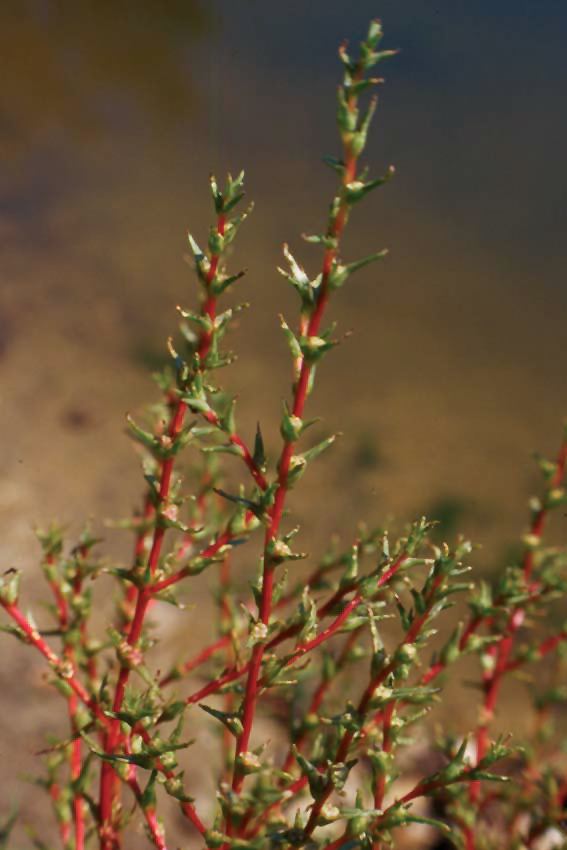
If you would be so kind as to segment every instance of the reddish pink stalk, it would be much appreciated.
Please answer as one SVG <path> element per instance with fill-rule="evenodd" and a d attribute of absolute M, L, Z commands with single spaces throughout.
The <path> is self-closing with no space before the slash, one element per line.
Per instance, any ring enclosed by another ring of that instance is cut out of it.
<path fill-rule="evenodd" d="M 192 804 L 188 802 L 184 802 L 180 804 L 182 810 L 187 817 L 200 834 L 204 836 L 206 828 L 198 816 L 196 811 Z M 132 731 L 132 735 L 139 735 L 146 744 L 151 744 L 151 737 L 147 730 L 142 725 L 137 725 Z M 160 759 L 156 759 L 155 768 L 161 772 L 167 779 L 173 779 L 175 775 L 173 771 L 165 767 Z"/>
<path fill-rule="evenodd" d="M 259 621 L 267 627 L 270 620 L 274 582 L 274 567 L 271 563 L 267 551 L 270 543 L 277 538 L 283 513 L 288 486 L 288 477 L 295 444 L 291 441 L 284 444 L 279 463 L 278 484 L 271 513 L 270 524 L 266 532 L 264 552 L 264 569 L 261 600 L 259 607 Z M 235 763 L 232 786 L 236 794 L 240 792 L 244 778 L 239 769 L 239 757 L 247 751 L 254 718 L 258 691 L 259 678 L 265 647 L 262 643 L 257 643 L 253 648 L 243 701 L 242 718 L 243 730 L 237 741 L 235 755 Z M 329 248 L 325 252 L 322 270 L 322 275 L 317 302 L 308 323 L 306 336 L 311 337 L 317 336 L 329 296 L 328 283 L 333 264 L 337 254 L 337 249 Z M 293 415 L 302 419 L 312 367 L 303 357 L 297 382 L 295 387 L 292 411 Z M 347 146 L 345 153 L 344 185 L 348 185 L 354 180 L 356 172 L 356 158 Z M 347 205 L 343 201 L 333 223 L 332 235 L 339 239 L 346 221 Z M 354 99 L 349 97 L 349 108 L 354 109 Z M 230 821 L 227 825 L 228 835 L 231 830 Z"/>
<path fill-rule="evenodd" d="M 148 536 L 148 530 L 146 526 L 149 520 L 154 516 L 155 510 L 149 495 L 147 495 L 144 504 L 143 512 L 140 521 L 141 527 L 136 535 L 134 549 L 133 562 L 135 566 L 139 566 L 143 565 L 146 541 Z M 124 618 L 123 630 L 126 634 L 131 623 L 134 613 L 138 590 L 135 584 L 129 582 L 122 605 L 122 611 Z"/>
<path fill-rule="evenodd" d="M 191 573 L 191 567 L 187 566 L 168 578 L 154 584 L 149 588 L 149 592 L 155 594 L 177 583 Z M 225 531 L 217 540 L 200 553 L 199 558 L 204 559 L 212 557 L 224 546 L 228 544 L 233 539 L 233 535 L 229 531 Z M 248 515 L 251 519 L 252 514 Z"/>
<path fill-rule="evenodd" d="M 32 626 L 16 604 L 11 604 L 0 600 L 2 606 L 26 636 L 29 641 L 47 660 L 56 671 L 62 669 L 64 663 L 40 635 L 38 631 Z M 65 674 L 62 677 L 80 699 L 103 725 L 108 725 L 109 720 L 101 710 L 96 700 L 91 697 L 73 673 L 69 675 Z"/>
<path fill-rule="evenodd" d="M 549 486 L 552 489 L 560 487 L 565 476 L 567 461 L 567 439 L 562 444 L 556 463 L 556 470 Z M 541 540 L 547 518 L 548 510 L 545 506 L 542 506 L 533 518 L 529 534 Z M 523 563 L 523 570 L 526 581 L 530 577 L 533 570 L 534 562 L 534 552 L 531 547 L 526 550 Z"/>
<path fill-rule="evenodd" d="M 238 833 L 240 837 L 252 838 L 258 833 L 268 814 L 290 801 L 290 795 L 270 805 L 262 814 L 253 829 L 247 832 L 248 825 L 253 814 L 252 809 L 248 811 L 240 824 Z M 318 712 L 332 680 L 328 679 L 321 681 L 314 693 L 307 711 L 307 716 Z M 356 641 L 363 627 L 359 627 L 350 633 L 341 652 L 337 665 L 337 671 L 341 667 Z M 282 783 L 281 788 L 282 792 L 296 793 L 304 787 L 305 778 L 303 777 L 287 789 Z M 291 747 L 281 769 L 288 774 L 295 762 L 295 757 Z M 300 752 L 308 734 L 304 732 L 298 738 L 294 744 Z"/>
<path fill-rule="evenodd" d="M 294 796 L 304 789 L 307 784 L 307 778 L 302 776 L 285 789 L 288 795 L 285 800 L 279 800 L 269 805 L 264 809 L 251 830 L 250 829 L 246 836 L 247 839 L 253 839 L 259 832 L 262 826 L 273 811 L 281 807 L 283 803 L 287 802 Z"/>
<path fill-rule="evenodd" d="M 62 660 L 57 656 L 45 641 L 32 626 L 15 604 L 10 604 L 0 600 L 2 606 L 26 636 L 29 641 L 47 660 L 55 670 L 60 670 L 63 664 Z M 78 697 L 90 710 L 104 728 L 109 729 L 111 720 L 107 715 L 103 713 L 95 699 L 91 697 L 75 676 L 75 674 L 63 676 L 64 681 L 70 686 Z M 199 832 L 204 836 L 205 828 L 190 803 L 180 804 L 184 812 Z M 151 739 L 149 733 L 141 726 L 136 726 L 132 733 L 141 736 L 145 743 L 150 743 Z M 174 778 L 173 772 L 165 768 L 159 759 L 156 763 L 156 768 L 168 778 Z"/>
<path fill-rule="evenodd" d="M 358 705 L 357 710 L 361 715 L 365 715 L 369 704 L 376 690 L 388 677 L 395 670 L 395 663 L 393 659 L 372 679 L 363 693 Z M 333 791 L 333 785 L 329 783 L 325 791 L 313 804 L 305 829 L 306 835 L 310 836 L 314 830 L 324 805 Z M 404 646 L 413 644 L 427 621 L 431 605 L 428 605 L 424 612 L 414 620 L 403 641 Z M 355 733 L 347 730 L 340 742 L 335 759 L 335 764 L 346 761 Z M 430 596 L 432 600 L 437 589 L 442 584 L 444 575 L 439 575 L 434 581 L 430 590 Z"/>
<path fill-rule="evenodd" d="M 222 636 L 213 643 L 206 647 L 194 657 L 185 663 L 177 670 L 175 669 L 159 681 L 159 686 L 163 687 L 180 678 L 200 666 L 211 657 L 219 652 L 229 644 L 230 640 L 229 636 Z"/>
<path fill-rule="evenodd" d="M 101 850 L 113 850 L 117 845 L 116 834 L 113 824 L 113 811 L 117 803 L 118 787 L 116 775 L 109 762 L 103 762 L 101 770 L 100 793 L 100 828 Z M 138 588 L 134 616 L 126 640 L 128 648 L 134 648 L 140 637 L 147 608 L 150 601 L 150 594 L 146 588 Z M 150 575 L 153 578 L 157 569 L 165 532 L 163 525 L 156 523 L 148 563 Z M 159 487 L 159 505 L 164 506 L 168 503 L 172 477 L 174 458 L 170 457 L 163 462 Z M 178 437 L 182 429 L 187 404 L 181 399 L 176 402 L 167 432 L 172 442 Z M 113 704 L 113 713 L 119 713 L 130 672 L 130 668 L 124 664 L 120 669 Z M 111 754 L 115 752 L 120 740 L 120 721 L 115 717 L 111 722 L 104 744 L 105 753 Z M 202 333 L 197 350 L 202 362 L 205 359 L 210 347 L 213 333 L 213 329 Z M 204 303 L 203 312 L 214 322 L 216 310 L 216 298 L 209 293 Z M 212 256 L 206 284 L 212 283 L 217 271 L 219 256 Z M 217 231 L 222 237 L 225 227 L 225 216 L 220 214 L 217 220 Z"/>
<path fill-rule="evenodd" d="M 243 461 L 250 471 L 252 476 L 260 488 L 265 491 L 267 487 L 267 482 L 265 477 L 254 460 L 249 450 L 241 437 L 237 433 L 227 435 L 227 438 L 231 444 L 235 446 L 240 450 Z M 203 413 L 204 418 L 211 424 L 220 428 L 219 418 L 214 411 L 209 410 Z"/>
<path fill-rule="evenodd" d="M 338 631 L 348 616 L 364 599 L 357 595 L 345 607 L 330 626 L 312 640 L 299 645 L 293 654 L 286 662 L 287 666 L 331 637 Z M 217 692 L 225 685 L 237 680 L 250 671 L 251 661 L 241 667 L 228 671 L 187 698 L 187 704 L 194 704 L 206 697 Z M 339 588 L 331 598 L 318 609 L 317 614 L 318 619 L 325 617 L 341 599 L 354 589 L 350 584 Z M 269 641 L 264 648 L 268 650 L 275 648 L 286 640 L 298 634 L 301 629 L 299 624 L 285 629 Z M 382 588 L 396 573 L 407 558 L 406 554 L 401 554 L 380 578 L 377 584 L 377 589 Z"/>
<path fill-rule="evenodd" d="M 463 633 L 459 642 L 459 647 L 460 653 L 464 651 L 472 635 L 474 635 L 483 621 L 482 617 L 474 616 L 469 622 Z M 442 673 L 446 666 L 443 662 L 439 661 L 432 665 L 420 679 L 420 684 L 425 685 L 429 684 L 432 680 Z"/>
<path fill-rule="evenodd" d="M 491 647 L 489 651 L 494 658 L 494 667 L 485 673 L 483 679 L 485 693 L 482 719 L 477 731 L 476 742 L 477 751 L 476 756 L 477 763 L 483 758 L 488 749 L 489 731 L 494 715 L 502 680 L 508 669 L 508 662 L 515 636 L 524 621 L 525 614 L 523 608 L 516 608 L 510 614 L 500 642 Z M 548 486 L 550 490 L 559 487 L 564 479 L 567 460 L 567 439 L 562 444 L 556 463 L 555 473 Z M 530 535 L 538 540 L 542 537 L 549 509 L 543 504 L 533 518 L 530 529 Z M 522 565 L 524 578 L 527 583 L 532 574 L 534 566 L 534 549 L 531 545 L 526 551 Z M 471 802 L 478 802 L 480 793 L 480 782 L 472 782 L 470 789 Z M 535 587 L 532 592 L 537 593 Z"/>
<path fill-rule="evenodd" d="M 331 683 L 333 679 L 322 679 L 315 691 L 313 695 L 307 712 L 307 716 L 318 713 Z M 361 626 L 350 633 L 344 645 L 337 662 L 336 669 L 338 673 L 341 668 L 360 635 L 362 628 Z M 295 762 L 295 758 L 291 747 L 283 764 L 282 770 L 287 773 L 291 770 Z M 297 750 L 301 751 L 304 742 L 308 734 L 304 732 L 298 738 L 295 743 Z"/>
<path fill-rule="evenodd" d="M 77 673 L 77 667 L 72 646 L 68 643 L 67 632 L 69 625 L 69 616 L 67 600 L 55 578 L 48 581 L 55 598 L 59 625 L 63 637 L 64 647 L 64 656 L 71 667 L 74 677 Z M 73 693 L 67 698 L 71 730 L 74 739 L 71 748 L 70 766 L 71 778 L 75 782 L 80 776 L 82 767 L 81 740 L 77 733 L 76 717 L 77 709 L 77 695 Z M 84 824 L 83 801 L 80 792 L 75 792 L 73 799 L 73 812 L 75 828 L 75 850 L 83 850 L 85 829 Z M 79 577 L 74 582 L 73 590 L 75 597 L 81 592 L 81 581 Z M 46 556 L 46 562 L 51 568 L 55 567 L 56 561 L 55 557 L 51 553 Z M 85 631 L 81 630 L 82 638 L 86 639 Z"/>
<path fill-rule="evenodd" d="M 538 660 L 544 657 L 548 654 L 554 651 L 559 644 L 567 639 L 567 632 L 562 630 L 559 634 L 552 636 L 541 643 L 536 649 Z M 535 659 L 519 658 L 511 661 L 506 665 L 505 672 L 511 672 Z"/>
<path fill-rule="evenodd" d="M 180 667 L 173 670 L 159 682 L 160 688 L 182 678 L 187 674 L 203 664 L 211 657 L 219 653 L 226 648 L 230 641 L 230 636 L 222 636 L 213 643 L 206 647 L 192 658 L 182 664 Z M 297 591 L 286 595 L 279 600 L 277 604 L 273 606 L 273 610 L 279 609 L 284 607 L 297 599 Z M 305 587 L 311 587 L 321 576 L 322 570 L 319 566 L 305 583 Z"/>
<path fill-rule="evenodd" d="M 382 751 L 385 753 L 391 753 L 393 741 L 390 734 L 393 715 L 397 704 L 393 701 L 384 708 L 383 717 L 383 732 Z M 382 809 L 386 784 L 386 776 L 382 775 L 377 778 L 374 794 L 374 809 Z"/>
<path fill-rule="evenodd" d="M 223 636 L 202 650 L 195 656 L 182 664 L 179 668 L 173 670 L 159 682 L 160 686 L 164 686 L 184 677 L 188 673 L 200 666 L 210 658 L 224 650 L 230 641 L 229 636 Z M 297 589 L 284 596 L 273 606 L 273 610 L 283 608 L 296 600 L 298 595 Z M 318 567 L 303 585 L 310 588 L 320 579 L 323 572 L 322 568 Z M 324 607 L 330 609 L 335 602 L 340 599 L 354 587 L 349 587 L 336 594 Z M 290 630 L 285 636 L 289 637 L 298 632 Z M 317 616 L 322 616 L 321 611 Z"/>
<path fill-rule="evenodd" d="M 142 809 L 150 834 L 155 845 L 160 850 L 167 850 L 163 835 L 157 817 L 154 806 L 148 806 Z M 142 794 L 141 789 L 137 781 L 135 768 L 132 766 L 130 770 L 127 782 L 137 800 L 140 801 Z"/>
<path fill-rule="evenodd" d="M 332 624 L 315 638 L 298 646 L 294 652 L 286 661 L 285 667 L 291 665 L 300 657 L 318 646 L 337 632 L 349 615 L 361 602 L 361 597 L 355 597 L 345 608 Z M 251 670 L 251 662 L 227 672 L 186 699 L 188 704 L 193 704 L 212 694 L 217 692 L 225 685 L 237 680 Z M 287 629 L 267 644 L 268 648 L 273 648 L 290 636 Z M 299 632 L 300 626 L 294 627 L 294 633 Z M 258 685 L 263 684 L 263 680 L 259 680 Z"/>
<path fill-rule="evenodd" d="M 433 781 L 419 783 L 410 791 L 386 808 L 381 815 L 377 817 L 373 824 L 374 829 L 379 823 L 387 818 L 389 812 L 395 809 L 401 808 L 416 799 L 455 782 L 456 780 L 431 780 Z M 339 838 L 325 846 L 324 850 L 339 850 L 350 838 L 347 830 Z M 466 775 L 469 769 L 464 769 L 462 778 L 457 781 L 466 781 Z M 469 828 L 469 832 L 472 837 L 472 832 Z"/>

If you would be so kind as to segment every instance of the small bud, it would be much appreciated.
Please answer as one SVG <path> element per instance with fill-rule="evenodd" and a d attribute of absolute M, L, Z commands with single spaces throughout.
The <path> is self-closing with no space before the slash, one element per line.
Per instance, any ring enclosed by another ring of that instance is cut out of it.
<path fill-rule="evenodd" d="M 169 504 L 162 512 L 163 516 L 172 521 L 176 521 L 178 516 L 178 507 L 174 504 Z"/>
<path fill-rule="evenodd" d="M 307 336 L 301 338 L 300 343 L 301 351 L 306 361 L 311 364 L 317 363 L 326 352 L 328 350 L 333 346 L 333 344 L 318 336 Z"/>
<path fill-rule="evenodd" d="M 408 664 L 415 660 L 417 653 L 417 648 L 415 644 L 403 643 L 396 652 L 394 657 L 395 661 L 404 664 Z"/>
<path fill-rule="evenodd" d="M 168 751 L 163 753 L 161 757 L 161 761 L 163 766 L 166 770 L 174 770 L 177 766 L 177 760 L 173 751 Z"/>
<path fill-rule="evenodd" d="M 212 850 L 216 850 L 224 845 L 229 840 L 227 836 L 217 830 L 206 830 L 204 836 L 207 847 L 212 848 Z"/>
<path fill-rule="evenodd" d="M 18 600 L 21 577 L 21 573 L 12 568 L 5 573 L 0 579 L 0 601 L 5 605 L 16 605 Z"/>
<path fill-rule="evenodd" d="M 216 227 L 212 228 L 211 229 L 208 242 L 209 251 L 213 256 L 217 256 L 221 254 L 224 248 L 224 237 L 217 231 Z"/>
<path fill-rule="evenodd" d="M 239 768 L 241 773 L 245 775 L 258 772 L 258 771 L 262 770 L 262 764 L 258 756 L 251 752 L 248 751 L 241 754 L 238 759 Z"/>
<path fill-rule="evenodd" d="M 264 642 L 267 638 L 268 634 L 268 628 L 266 624 L 262 622 L 257 622 L 251 627 L 250 632 L 250 636 L 254 643 L 260 643 Z"/>
<path fill-rule="evenodd" d="M 297 441 L 301 433 L 303 423 L 300 418 L 288 412 L 287 409 L 284 409 L 280 428 L 280 432 L 284 440 L 289 443 Z"/>
<path fill-rule="evenodd" d="M 334 805 L 329 803 L 325 803 L 322 808 L 319 820 L 322 826 L 333 822 L 337 820 L 340 816 L 340 811 L 338 807 Z"/>
<path fill-rule="evenodd" d="M 545 504 L 546 508 L 551 509 L 555 508 L 559 506 L 565 502 L 566 496 L 564 488 L 554 488 L 546 494 L 545 500 Z"/>
<path fill-rule="evenodd" d="M 539 546 L 541 541 L 539 536 L 535 534 L 529 533 L 522 536 L 522 541 L 526 547 L 531 550 L 535 549 Z"/>

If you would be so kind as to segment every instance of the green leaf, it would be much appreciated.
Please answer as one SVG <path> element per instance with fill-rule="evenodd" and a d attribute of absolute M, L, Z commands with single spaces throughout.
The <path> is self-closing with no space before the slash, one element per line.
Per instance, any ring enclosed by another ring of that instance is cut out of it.
<path fill-rule="evenodd" d="M 210 263 L 208 259 L 201 250 L 191 234 L 188 234 L 188 239 L 196 264 L 196 270 L 199 278 L 204 284 L 208 285 L 208 274 L 210 270 Z"/>
<path fill-rule="evenodd" d="M 250 500 L 243 497 L 230 494 L 219 488 L 213 488 L 213 491 L 222 497 L 230 501 L 243 506 L 255 513 L 261 510 L 261 506 L 258 504 Z"/>
<path fill-rule="evenodd" d="M 356 130 L 358 119 L 358 110 L 354 107 L 349 106 L 344 86 L 339 86 L 337 93 L 338 102 L 337 117 L 337 122 L 341 135 L 348 141 Z"/>
<path fill-rule="evenodd" d="M 138 801 L 142 811 L 153 810 L 155 809 L 156 799 L 156 793 L 155 788 L 158 772 L 155 768 L 151 773 L 151 774 L 147 784 Z"/>
<path fill-rule="evenodd" d="M 243 457 L 243 449 L 239 446 L 232 443 L 222 444 L 208 446 L 203 446 L 199 449 L 206 454 L 216 454 L 220 453 L 227 454 L 239 457 Z"/>
<path fill-rule="evenodd" d="M 226 214 L 230 213 L 234 207 L 238 204 L 245 194 L 244 192 L 240 192 L 236 194 L 229 200 L 225 200 L 223 207 L 223 212 Z"/>
<path fill-rule="evenodd" d="M 253 460 L 254 464 L 260 469 L 264 469 L 266 464 L 266 458 L 261 430 L 259 421 L 258 421 L 256 431 L 254 447 Z"/>
<path fill-rule="evenodd" d="M 305 359 L 305 361 L 311 365 L 317 364 L 326 353 L 334 347 L 337 343 L 322 336 L 307 335 L 301 337 L 299 341 L 299 346 L 301 353 Z"/>
<path fill-rule="evenodd" d="M 331 435 L 313 447 L 302 454 L 302 457 L 306 464 L 307 464 L 314 460 L 318 457 L 336 441 L 337 435 Z"/>
<path fill-rule="evenodd" d="M 450 833 L 450 828 L 445 822 L 432 818 L 412 814 L 407 810 L 398 810 L 393 811 L 384 818 L 380 825 L 384 828 L 389 829 L 393 827 L 407 825 L 411 823 L 417 823 L 432 826 L 446 833 Z"/>
<path fill-rule="evenodd" d="M 343 161 L 330 156 L 324 156 L 322 161 L 336 172 L 342 177 L 345 172 L 345 165 Z"/>
<path fill-rule="evenodd" d="M 368 108 L 361 121 L 357 132 L 353 134 L 350 144 L 351 153 L 358 158 L 364 149 L 366 142 L 368 130 L 377 106 L 377 98 L 373 97 Z"/>
<path fill-rule="evenodd" d="M 223 243 L 225 247 L 228 247 L 234 239 L 241 225 L 248 217 L 254 208 L 254 204 L 250 203 L 247 209 L 241 214 L 227 221 L 224 232 Z"/>
<path fill-rule="evenodd" d="M 212 257 L 218 257 L 223 252 L 225 245 L 225 238 L 218 230 L 216 225 L 210 226 L 208 244 L 208 249 Z"/>
<path fill-rule="evenodd" d="M 321 235 L 310 235 L 302 234 L 302 238 L 308 243 L 313 244 L 319 244 L 328 249 L 333 250 L 337 250 L 338 246 L 338 238 L 335 236 L 327 234 Z M 312 283 L 313 288 L 317 288 L 320 283 L 320 275 Z"/>
<path fill-rule="evenodd" d="M 280 316 L 280 324 L 294 360 L 300 359 L 302 355 L 301 347 L 297 339 L 281 315 Z"/>
<path fill-rule="evenodd" d="M 243 169 L 237 176 L 234 180 L 229 172 L 228 176 L 227 185 L 225 192 L 225 197 L 232 199 L 242 191 L 244 181 L 245 173 Z"/>
<path fill-rule="evenodd" d="M 159 446 L 157 439 L 154 434 L 146 431 L 136 424 L 135 422 L 129 414 L 126 415 L 127 421 L 131 434 L 135 440 L 148 449 L 153 453 Z"/>
<path fill-rule="evenodd" d="M 203 704 L 199 704 L 199 707 L 204 711 L 222 723 L 235 738 L 237 738 L 242 734 L 243 730 L 242 721 L 238 713 L 234 713 L 224 712 Z"/>
<path fill-rule="evenodd" d="M 223 205 L 224 201 L 222 193 L 219 189 L 215 176 L 211 172 L 210 176 L 211 192 L 213 199 L 215 207 L 215 211 L 218 215 L 223 209 Z"/>
<path fill-rule="evenodd" d="M 177 308 L 182 317 L 196 324 L 199 328 L 209 332 L 212 330 L 212 325 L 211 318 L 207 315 L 199 314 L 182 309 L 179 305 Z"/>
<path fill-rule="evenodd" d="M 343 189 L 344 194 L 344 198 L 347 204 L 352 205 L 358 202 L 364 198 L 375 189 L 387 183 L 394 173 L 394 168 L 391 166 L 386 175 L 367 182 L 360 180 L 355 180 L 345 185 Z"/>
<path fill-rule="evenodd" d="M 344 86 L 346 94 L 356 98 L 358 97 L 368 89 L 381 84 L 384 82 L 384 78 L 368 78 L 360 80 L 345 82 Z"/>
<path fill-rule="evenodd" d="M 175 799 L 182 803 L 193 803 L 194 799 L 186 793 L 182 783 L 183 775 L 183 771 L 174 777 L 167 779 L 163 784 L 164 790 Z"/>
<path fill-rule="evenodd" d="M 21 573 L 13 568 L 9 568 L 0 579 L 0 601 L 6 605 L 16 605 L 18 601 L 21 578 Z"/>
<path fill-rule="evenodd" d="M 302 774 L 307 779 L 311 795 L 315 801 L 324 795 L 326 788 L 326 776 L 320 772 L 314 764 L 313 764 L 301 754 L 295 745 L 292 745 L 292 752 L 300 768 Z"/>
<path fill-rule="evenodd" d="M 229 276 L 225 276 L 221 274 L 216 275 L 214 280 L 211 284 L 211 293 L 216 297 L 218 297 L 228 290 L 229 287 L 246 274 L 247 270 L 245 269 L 235 274 Z"/>

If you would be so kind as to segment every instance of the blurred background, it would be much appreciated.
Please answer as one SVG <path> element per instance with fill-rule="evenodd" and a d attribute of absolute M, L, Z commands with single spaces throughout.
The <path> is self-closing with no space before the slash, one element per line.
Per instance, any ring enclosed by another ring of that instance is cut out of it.
<path fill-rule="evenodd" d="M 82 517 L 127 516 L 139 502 L 142 485 L 138 462 L 124 433 L 124 414 L 157 397 L 148 373 L 165 360 L 165 340 L 176 326 L 175 304 L 195 305 L 196 283 L 184 261 L 187 228 L 203 243 L 212 217 L 207 174 L 247 169 L 247 192 L 257 208 L 238 239 L 232 268 L 249 267 L 237 296 L 252 303 L 231 340 L 241 359 L 226 375 L 228 389 L 240 393 L 240 428 L 250 441 L 260 419 L 268 448 L 277 453 L 280 401 L 289 394 L 289 360 L 276 315 L 296 316 L 295 296 L 277 272 L 283 241 L 314 276 L 319 256 L 299 235 L 320 230 L 336 183 L 320 157 L 340 153 L 335 126 L 335 87 L 341 73 L 335 50 L 343 38 L 359 41 L 371 16 L 383 18 L 386 46 L 402 52 L 380 68 L 387 80 L 364 159 L 376 175 L 395 163 L 397 177 L 354 212 L 342 252 L 347 261 L 388 246 L 388 260 L 356 275 L 330 310 L 342 331 L 355 331 L 325 362 L 308 410 L 325 418 L 321 432 L 341 430 L 344 436 L 293 497 L 304 521 L 302 547 L 317 554 L 331 531 L 352 539 L 357 518 L 375 524 L 392 515 L 404 521 L 424 512 L 440 520 L 440 536 L 462 531 L 483 545 L 475 561 L 484 572 L 504 564 L 527 520 L 527 498 L 539 484 L 531 452 L 554 456 L 567 412 L 565 324 L 567 301 L 565 246 L 567 67 L 564 60 L 567 10 L 562 0 L 356 0 L 288 0 L 283 4 L 254 0 L 147 0 L 117 4 L 106 0 L 4 0 L 0 9 L 0 141 L 2 152 L 0 203 L 0 507 L 3 565 L 24 569 L 31 600 L 37 593 L 33 578 L 37 550 L 31 526 L 56 518 L 76 529 Z M 59 700 L 41 689 L 42 664 L 1 637 L 0 688 L 4 705 L 0 805 L 5 810 L 23 796 L 6 744 L 30 735 L 16 755 L 23 770 L 51 722 L 28 698 L 30 685 L 56 709 Z M 127 544 L 110 541 L 110 551 L 127 553 Z"/>

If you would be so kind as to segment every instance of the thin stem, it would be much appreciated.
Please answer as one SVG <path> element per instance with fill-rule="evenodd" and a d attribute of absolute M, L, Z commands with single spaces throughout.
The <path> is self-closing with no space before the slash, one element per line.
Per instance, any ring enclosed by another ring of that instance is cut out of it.
<path fill-rule="evenodd" d="M 108 761 L 103 763 L 101 769 L 100 792 L 100 828 L 101 850 L 113 850 L 117 845 L 116 831 L 113 823 L 115 810 L 118 806 L 117 796 L 118 790 L 116 775 Z M 128 648 L 134 648 L 141 635 L 144 619 L 150 600 L 150 595 L 145 587 L 137 589 L 137 597 L 134 616 L 127 635 L 126 641 Z M 169 500 L 174 460 L 173 456 L 163 460 L 158 493 L 158 502 L 161 509 L 165 508 Z M 148 562 L 148 569 L 151 579 L 155 576 L 165 534 L 165 527 L 157 521 L 155 527 Z M 178 399 L 173 409 L 167 433 L 172 442 L 176 440 L 181 432 L 187 405 L 182 399 Z M 123 663 L 119 671 L 113 704 L 113 711 L 116 715 L 120 710 L 131 668 Z M 107 754 L 114 753 L 121 737 L 119 718 L 113 718 L 104 742 L 104 749 Z M 214 330 L 202 331 L 197 350 L 201 363 L 204 363 L 213 338 Z M 216 312 L 216 298 L 209 292 L 203 306 L 203 313 L 210 318 L 213 329 Z M 219 256 L 211 256 L 209 271 L 207 277 L 207 287 L 211 284 L 217 272 Z M 217 220 L 217 231 L 220 236 L 224 234 L 225 216 L 220 213 Z"/>
<path fill-rule="evenodd" d="M 267 480 L 258 466 L 243 439 L 237 433 L 225 434 L 230 443 L 238 448 L 243 461 L 249 470 L 254 480 L 261 490 L 265 491 L 268 485 Z M 216 427 L 220 428 L 220 420 L 216 413 L 211 410 L 203 412 L 203 416 L 208 422 Z"/>
<path fill-rule="evenodd" d="M 489 729 L 494 717 L 498 698 L 503 678 L 508 670 L 508 662 L 513 646 L 514 639 L 525 618 L 524 608 L 516 607 L 510 612 L 500 641 L 487 650 L 494 660 L 492 668 L 483 674 L 484 701 L 480 724 L 477 729 L 476 740 L 476 760 L 478 764 L 488 750 Z M 522 565 L 524 579 L 527 585 L 535 567 L 533 539 L 541 541 L 549 509 L 544 503 L 532 519 L 530 530 L 531 542 L 525 553 Z M 567 440 L 563 440 L 555 466 L 555 471 L 546 488 L 547 493 L 560 486 L 564 478 L 567 461 Z M 472 782 L 470 789 L 470 801 L 478 804 L 480 793 L 480 782 Z M 536 589 L 532 588 L 531 592 L 535 595 Z"/>
<path fill-rule="evenodd" d="M 89 694 L 63 659 L 59 658 L 21 611 L 17 605 L 8 603 L 0 599 L 0 604 L 25 635 L 27 639 L 46 659 L 54 671 L 74 692 L 84 704 L 88 707 L 99 722 L 106 728 L 109 724 L 109 719 L 102 711 L 96 700 Z"/>
<path fill-rule="evenodd" d="M 402 642 L 402 645 L 413 645 L 428 620 L 431 608 L 436 597 L 436 592 L 445 579 L 441 573 L 432 582 L 429 593 L 429 602 L 422 614 L 414 619 Z M 378 673 L 373 677 L 363 693 L 356 710 L 362 717 L 367 713 L 369 704 L 376 690 L 394 671 L 396 663 L 393 659 Z M 305 835 L 310 836 L 316 827 L 323 807 L 334 790 L 334 786 L 329 782 L 324 793 L 313 803 L 305 829 Z M 334 761 L 338 763 L 346 761 L 355 733 L 347 730 L 340 741 Z"/>
<path fill-rule="evenodd" d="M 388 753 L 392 752 L 393 742 L 390 732 L 391 732 L 392 721 L 397 702 L 393 701 L 385 707 L 383 715 L 383 725 L 382 752 Z M 383 772 L 376 780 L 374 792 L 374 809 L 382 809 L 386 785 L 386 777 Z"/>
<path fill-rule="evenodd" d="M 268 555 L 269 544 L 277 538 L 283 514 L 288 487 L 288 477 L 295 444 L 294 440 L 287 440 L 284 444 L 278 467 L 278 480 L 268 528 L 265 535 L 264 556 L 264 567 L 261 598 L 259 608 L 259 621 L 268 628 L 271 614 L 274 581 L 274 566 Z M 239 793 L 242 787 L 244 776 L 239 768 L 239 757 L 247 751 L 254 718 L 258 693 L 259 677 L 265 648 L 265 644 L 258 642 L 253 649 L 246 684 L 242 710 L 242 720 L 243 730 L 236 743 L 235 760 L 232 786 L 234 793 Z M 308 322 L 306 334 L 308 338 L 317 336 L 329 297 L 329 277 L 338 251 L 337 247 L 326 248 L 323 260 L 322 274 L 317 301 Z M 303 415 L 312 370 L 312 366 L 304 356 L 301 361 L 299 376 L 294 391 L 292 414 L 300 420 Z M 337 244 L 346 222 L 348 207 L 343 199 L 331 226 L 330 234 Z M 354 179 L 356 172 L 356 157 L 347 144 L 345 148 L 343 186 L 349 185 Z M 349 94 L 348 109 L 355 110 L 355 99 Z M 230 818 L 227 824 L 227 833 L 230 834 Z"/>

